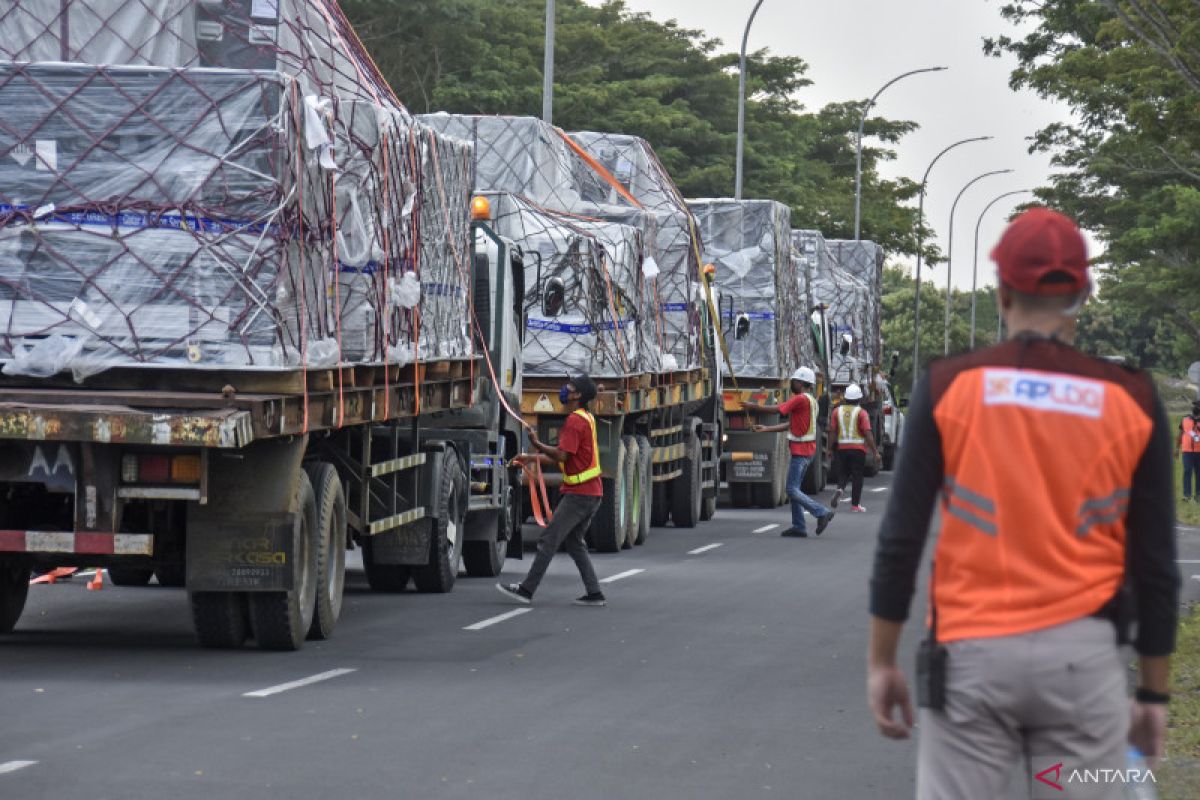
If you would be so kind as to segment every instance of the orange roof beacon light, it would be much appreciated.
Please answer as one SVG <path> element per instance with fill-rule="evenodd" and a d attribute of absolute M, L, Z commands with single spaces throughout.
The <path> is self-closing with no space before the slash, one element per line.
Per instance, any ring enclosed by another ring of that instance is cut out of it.
<path fill-rule="evenodd" d="M 491 219 L 491 212 L 490 201 L 485 196 L 476 196 L 472 199 L 471 208 L 471 218 L 475 221 L 487 221 Z"/>
<path fill-rule="evenodd" d="M 715 265 L 711 263 L 706 263 L 703 268 L 703 273 L 707 278 L 711 280 L 715 274 L 716 270 Z"/>

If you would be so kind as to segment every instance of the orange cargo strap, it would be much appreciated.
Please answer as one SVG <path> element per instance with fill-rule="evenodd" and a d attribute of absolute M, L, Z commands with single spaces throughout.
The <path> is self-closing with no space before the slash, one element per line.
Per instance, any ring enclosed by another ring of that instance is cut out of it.
<path fill-rule="evenodd" d="M 638 209 L 642 209 L 643 205 L 604 167 L 572 139 L 559 129 L 555 128 L 556 132 L 562 137 L 569 147 L 621 195 Z"/>
<path fill-rule="evenodd" d="M 532 463 L 522 461 L 522 467 L 527 479 L 534 520 L 539 527 L 545 528 L 553 517 L 547 489 L 539 460 L 535 459 Z"/>

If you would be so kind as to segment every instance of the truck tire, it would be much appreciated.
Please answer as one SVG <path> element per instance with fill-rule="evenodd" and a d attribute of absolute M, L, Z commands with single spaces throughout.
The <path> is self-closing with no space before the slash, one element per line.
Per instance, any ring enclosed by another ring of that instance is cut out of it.
<path fill-rule="evenodd" d="M 653 448 L 648 437 L 638 435 L 636 442 L 641 470 L 641 496 L 640 513 L 637 518 L 636 533 L 633 544 L 641 546 L 647 541 L 651 525 L 651 520 L 653 501 L 653 489 L 654 485 L 652 481 L 653 455 Z"/>
<path fill-rule="evenodd" d="M 430 559 L 427 564 L 413 568 L 412 573 L 414 584 L 417 590 L 424 593 L 449 593 L 453 588 L 462 559 L 465 530 L 464 510 L 467 502 L 464 496 L 466 480 L 456 452 L 448 448 L 443 458 L 439 489 L 437 515 L 432 537 Z"/>
<path fill-rule="evenodd" d="M 374 537 L 368 537 L 363 541 L 362 552 L 362 559 L 369 588 L 374 592 L 385 593 L 399 593 L 404 591 L 411 579 L 412 567 L 407 565 L 387 564 L 380 564 L 375 562 L 373 550 Z"/>
<path fill-rule="evenodd" d="M 160 586 L 170 588 L 181 588 L 185 586 L 186 582 L 186 564 L 160 564 L 154 568 L 154 574 Z"/>
<path fill-rule="evenodd" d="M 701 500 L 701 469 L 702 451 L 699 439 L 694 430 L 690 430 L 685 441 L 685 455 L 682 461 L 682 474 L 673 481 L 671 514 L 676 528 L 693 528 L 699 523 Z"/>
<path fill-rule="evenodd" d="M 29 589 L 30 571 L 28 564 L 18 557 L 8 556 L 0 556 L 0 634 L 6 634 L 12 631 L 24 609 Z"/>
<path fill-rule="evenodd" d="M 776 488 L 774 482 L 770 483 L 755 483 L 750 485 L 752 500 L 754 506 L 765 509 L 773 509 L 777 507 L 777 503 Z"/>
<path fill-rule="evenodd" d="M 346 526 L 347 515 L 342 483 L 335 467 L 330 463 L 320 462 L 306 465 L 305 469 L 314 488 L 317 511 L 317 585 L 314 614 L 307 638 L 315 640 L 324 640 L 330 637 L 339 618 L 343 603 L 345 578 Z"/>
<path fill-rule="evenodd" d="M 671 482 L 662 481 L 652 483 L 651 493 L 650 522 L 651 527 L 664 527 L 670 519 L 671 505 Z"/>
<path fill-rule="evenodd" d="M 107 568 L 109 581 L 116 586 L 129 587 L 146 586 L 155 573 L 154 568 L 146 567 L 111 566 Z"/>
<path fill-rule="evenodd" d="M 297 650 L 302 646 L 312 624 L 316 604 L 318 551 L 321 543 L 314 490 L 306 472 L 301 469 L 298 474 L 295 505 L 299 510 L 299 521 L 293 536 L 293 589 L 286 591 L 249 593 L 250 620 L 254 636 L 260 648 L 270 650 Z"/>
<path fill-rule="evenodd" d="M 864 476 L 868 478 L 876 477 L 880 471 L 880 463 L 871 458 L 870 453 L 867 453 L 866 464 L 864 471 Z"/>
<path fill-rule="evenodd" d="M 628 498 L 625 493 L 628 487 L 625 477 L 626 456 L 624 440 L 618 443 L 619 450 L 616 456 L 617 473 L 613 478 L 602 478 L 604 494 L 599 508 L 590 525 L 590 536 L 592 545 L 598 552 L 607 553 L 619 552 L 624 543 L 628 519 Z"/>
<path fill-rule="evenodd" d="M 626 519 L 623 549 L 632 549 L 638 536 L 639 521 L 644 503 L 641 454 L 635 436 L 622 436 L 625 453 L 626 510 Z"/>
<path fill-rule="evenodd" d="M 825 488 L 825 468 L 823 460 L 818 452 L 810 463 L 801 485 L 802 491 L 806 494 L 814 497 Z"/>
<path fill-rule="evenodd" d="M 249 636 L 247 594 L 235 592 L 191 592 L 189 596 L 195 633 L 202 647 L 222 649 L 240 648 Z"/>
<path fill-rule="evenodd" d="M 751 507 L 752 501 L 751 484 L 743 482 L 730 482 L 729 487 L 731 505 L 735 508 L 743 509 Z"/>
<path fill-rule="evenodd" d="M 506 537 L 511 536 L 512 516 L 516 494 L 511 485 L 506 490 L 500 509 L 495 514 L 495 522 L 487 540 L 465 541 L 463 545 L 463 562 L 467 575 L 471 577 L 495 577 L 500 575 L 507 554 L 508 544 Z"/>
<path fill-rule="evenodd" d="M 883 445 L 882 456 L 882 469 L 885 471 L 892 471 L 894 468 L 896 449 L 895 445 L 889 444 Z"/>

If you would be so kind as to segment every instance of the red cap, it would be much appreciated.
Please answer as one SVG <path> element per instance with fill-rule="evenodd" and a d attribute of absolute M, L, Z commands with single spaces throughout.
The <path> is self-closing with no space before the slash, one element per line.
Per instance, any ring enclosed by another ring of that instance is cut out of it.
<path fill-rule="evenodd" d="M 991 258 L 997 263 L 1000 282 L 1019 292 L 1036 295 L 1076 293 L 1090 287 L 1087 245 L 1077 225 L 1068 216 L 1044 207 L 1036 207 L 1024 212 L 1012 221 L 991 253 Z"/>

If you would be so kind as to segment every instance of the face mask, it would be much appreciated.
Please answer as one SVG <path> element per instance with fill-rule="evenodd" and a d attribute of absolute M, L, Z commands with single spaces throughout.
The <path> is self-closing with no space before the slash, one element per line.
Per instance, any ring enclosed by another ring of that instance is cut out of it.
<path fill-rule="evenodd" d="M 568 403 L 571 390 L 569 386 L 565 385 L 560 388 L 559 396 L 560 403 L 564 405 Z"/>

